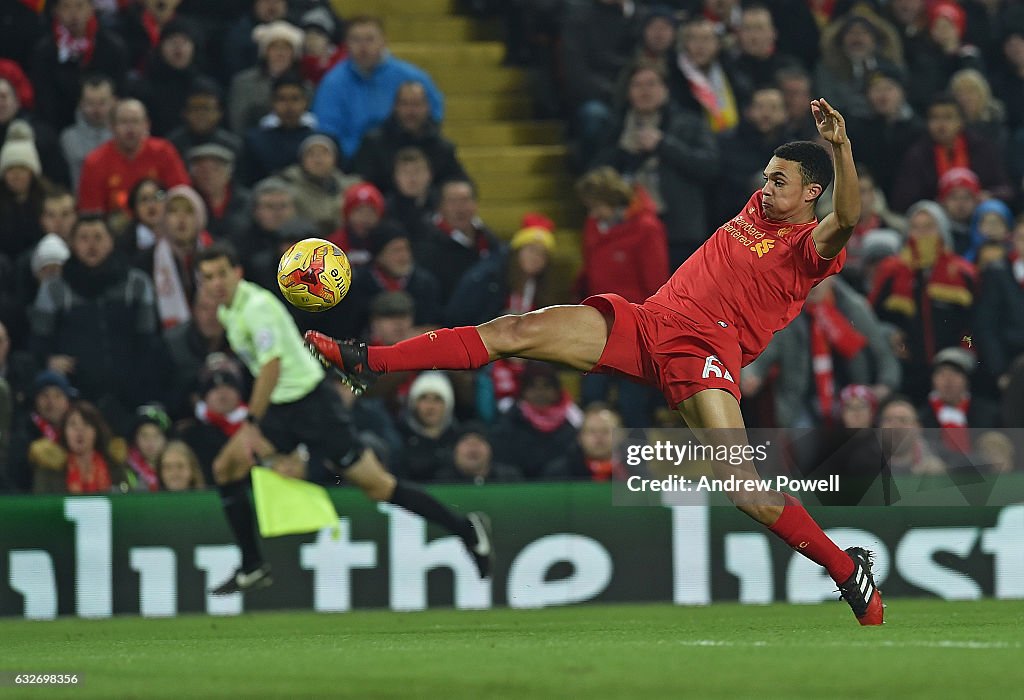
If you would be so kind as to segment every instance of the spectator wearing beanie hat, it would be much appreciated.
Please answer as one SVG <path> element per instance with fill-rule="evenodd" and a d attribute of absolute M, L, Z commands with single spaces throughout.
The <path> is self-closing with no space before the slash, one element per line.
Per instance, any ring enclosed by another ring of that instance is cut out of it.
<path fill-rule="evenodd" d="M 926 400 L 919 405 L 919 418 L 924 429 L 940 429 L 940 439 L 933 446 L 944 461 L 953 466 L 965 464 L 965 456 L 970 453 L 972 446 L 971 429 L 979 429 L 1000 427 L 998 407 L 994 403 L 971 391 L 971 378 L 977 368 L 977 358 L 973 351 L 955 345 L 937 352 L 932 361 L 931 390 Z"/>
<path fill-rule="evenodd" d="M 325 7 L 316 7 L 303 14 L 300 20 L 300 27 L 305 33 L 301 66 L 303 77 L 316 87 L 328 71 L 348 56 L 346 43 L 337 41 L 337 22 L 332 12 Z"/>
<path fill-rule="evenodd" d="M 360 177 L 345 174 L 338 166 L 339 153 L 336 142 L 329 136 L 317 133 L 306 137 L 299 146 L 299 162 L 285 169 L 280 176 L 293 185 L 296 193 L 296 207 L 298 214 L 313 221 L 319 230 L 319 237 L 325 237 L 340 227 L 340 211 L 343 195 L 350 187 L 362 181 Z"/>
<path fill-rule="evenodd" d="M 141 405 L 136 411 L 136 416 L 129 434 L 129 441 L 126 462 L 127 467 L 135 473 L 138 490 L 158 491 L 159 487 L 156 466 L 160 455 L 167 443 L 168 433 L 171 427 L 171 421 L 162 405 L 154 403 Z"/>
<path fill-rule="evenodd" d="M 455 398 L 452 383 L 443 372 L 430 371 L 421 373 L 410 386 L 405 416 L 398 427 L 404 443 L 403 454 L 396 460 L 395 472 L 414 481 L 421 482 L 433 481 L 437 473 L 447 461 L 456 438 L 454 423 Z"/>
<path fill-rule="evenodd" d="M 385 220 L 369 232 L 369 250 L 372 256 L 372 262 L 355 270 L 350 295 L 360 312 L 352 315 L 356 324 L 351 335 L 362 335 L 368 323 L 368 312 L 371 300 L 382 292 L 401 290 L 407 292 L 415 301 L 415 324 L 419 326 L 435 326 L 441 324 L 442 304 L 439 284 L 436 277 L 428 270 L 416 264 L 413 255 L 408 231 L 396 223 Z"/>
<path fill-rule="evenodd" d="M 883 260 L 875 272 L 869 299 L 879 319 L 899 329 L 898 343 L 902 348 L 900 359 L 903 366 L 903 389 L 916 403 L 923 400 L 929 388 L 928 366 L 937 352 L 943 348 L 958 345 L 965 334 L 969 334 L 977 288 L 975 267 L 954 252 L 948 218 L 942 208 L 934 202 L 925 200 L 917 203 L 909 209 L 907 215 L 908 225 L 905 245 L 899 253 Z"/>
<path fill-rule="evenodd" d="M 981 185 L 977 175 L 968 168 L 958 167 L 949 170 L 938 181 L 938 201 L 950 219 L 954 250 L 962 256 L 970 246 L 970 226 L 973 213 L 980 202 Z"/>
<path fill-rule="evenodd" d="M 78 392 L 70 383 L 65 375 L 47 369 L 35 375 L 29 396 L 27 411 L 23 412 L 12 427 L 7 478 L 16 491 L 28 492 L 32 489 L 33 471 L 38 468 L 58 468 L 65 455 L 60 447 L 60 427 L 70 407 L 70 402 L 78 397 Z"/>
<path fill-rule="evenodd" d="M 341 208 L 341 227 L 326 238 L 345 250 L 354 270 L 368 264 L 372 258 L 369 239 L 370 231 L 379 224 L 384 214 L 385 208 L 384 199 L 380 191 L 371 183 L 361 183 L 349 187 L 343 196 Z"/>
<path fill-rule="evenodd" d="M 951 0 L 940 0 L 931 4 L 928 11 L 928 38 L 921 43 L 917 52 L 908 57 L 908 68 L 913 78 L 910 91 L 916 106 L 923 107 L 929 97 L 947 89 L 951 77 L 957 72 L 964 69 L 975 69 L 983 72 L 985 68 L 979 48 L 962 43 L 966 24 L 966 16 L 961 6 Z"/>
<path fill-rule="evenodd" d="M 66 242 L 57 233 L 48 233 L 40 241 L 35 248 L 30 259 L 30 264 L 33 275 L 40 283 L 49 278 L 59 276 L 63 265 L 70 256 L 70 251 Z"/>
<path fill-rule="evenodd" d="M 303 31 L 286 21 L 280 20 L 256 26 L 251 34 L 258 47 L 259 64 L 237 74 L 231 81 L 228 100 L 229 122 L 234 133 L 242 133 L 256 125 L 271 109 L 272 88 L 275 80 L 290 72 L 298 73 L 303 41 Z"/>
<path fill-rule="evenodd" d="M 33 141 L 32 127 L 25 121 L 17 120 L 7 129 L 7 137 L 0 149 L 0 254 L 6 254 L 12 262 L 20 255 L 34 246 L 42 236 L 39 222 L 44 194 L 44 184 L 39 156 Z"/>

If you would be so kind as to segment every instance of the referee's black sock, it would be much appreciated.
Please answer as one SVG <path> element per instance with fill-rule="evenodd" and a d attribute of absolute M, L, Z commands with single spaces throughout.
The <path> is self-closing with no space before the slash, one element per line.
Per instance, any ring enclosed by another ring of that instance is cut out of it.
<path fill-rule="evenodd" d="M 218 486 L 223 508 L 234 537 L 242 552 L 242 570 L 248 572 L 257 568 L 264 562 L 255 530 L 255 516 L 249 493 L 249 477 Z"/>
<path fill-rule="evenodd" d="M 471 545 L 476 545 L 476 537 L 471 524 L 466 517 L 449 509 L 427 493 L 408 481 L 398 480 L 390 500 L 391 503 L 402 507 L 420 516 L 445 528 Z"/>

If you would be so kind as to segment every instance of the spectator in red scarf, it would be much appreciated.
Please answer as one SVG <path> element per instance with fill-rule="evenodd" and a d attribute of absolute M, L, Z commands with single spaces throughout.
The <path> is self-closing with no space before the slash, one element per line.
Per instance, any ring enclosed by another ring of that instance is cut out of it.
<path fill-rule="evenodd" d="M 37 493 L 100 494 L 131 491 L 131 480 L 123 464 L 125 447 L 123 440 L 113 438 L 109 425 L 100 411 L 91 402 L 79 401 L 70 406 L 60 430 L 60 445 L 65 454 L 64 460 L 57 466 L 45 465 L 35 469 L 33 490 Z"/>
<path fill-rule="evenodd" d="M 163 29 L 176 18 L 176 11 L 182 0 L 139 0 L 123 6 L 118 13 L 118 22 L 119 34 L 123 39 L 128 52 L 131 67 L 140 70 L 144 67 L 146 60 L 160 43 Z"/>
<path fill-rule="evenodd" d="M 974 353 L 960 347 L 949 347 L 938 352 L 933 359 L 931 381 L 932 388 L 925 403 L 920 406 L 919 415 L 922 426 L 927 429 L 941 428 L 937 441 L 932 441 L 936 452 L 949 464 L 963 464 L 972 450 L 971 429 L 999 427 L 998 408 L 986 399 L 971 393 L 971 376 L 978 365 Z"/>
<path fill-rule="evenodd" d="M 79 184 L 79 210 L 109 214 L 126 212 L 128 205 L 128 195 L 137 182 L 144 178 L 155 178 L 168 187 L 189 184 L 189 178 L 182 161 L 173 145 L 164 139 L 150 136 L 148 115 L 142 103 L 132 98 L 117 103 L 112 113 L 112 139 L 90 153 L 84 161 Z"/>
<path fill-rule="evenodd" d="M 199 465 L 198 457 L 188 444 L 180 440 L 171 440 L 160 454 L 156 464 L 160 487 L 162 491 L 176 492 L 206 489 L 206 483 Z"/>
<path fill-rule="evenodd" d="M 906 244 L 900 253 L 884 260 L 876 270 L 869 299 L 879 318 L 899 329 L 904 375 L 903 389 L 916 401 L 922 401 L 929 390 L 930 380 L 928 369 L 937 351 L 947 347 L 958 346 L 964 336 L 970 334 L 970 325 L 976 290 L 976 274 L 974 266 L 953 252 L 949 221 L 941 207 L 934 202 L 922 200 L 908 210 L 908 232 Z"/>
<path fill-rule="evenodd" d="M 212 464 L 214 459 L 232 435 L 242 427 L 248 414 L 248 408 L 243 398 L 244 387 L 243 371 L 239 363 L 222 352 L 209 354 L 199 376 L 199 401 L 195 404 L 193 416 L 176 424 L 173 434 L 191 447 L 198 457 L 204 480 L 208 483 L 213 483 Z"/>
<path fill-rule="evenodd" d="M 171 427 L 171 421 L 163 407 L 158 404 L 148 404 L 138 407 L 133 425 L 130 431 L 126 465 L 134 474 L 139 490 L 158 491 L 160 487 L 157 470 L 158 461 L 167 443 L 167 434 Z"/>
<path fill-rule="evenodd" d="M 73 123 L 82 79 L 85 75 L 95 73 L 108 75 L 119 85 L 130 65 L 123 41 L 113 32 L 100 26 L 95 14 L 91 0 L 56 0 L 53 4 L 53 21 L 51 33 L 40 41 L 34 49 L 31 62 L 31 79 L 36 91 L 36 113 L 56 129 L 61 130 Z"/>
<path fill-rule="evenodd" d="M 312 86 L 316 87 L 328 71 L 348 56 L 346 44 L 338 41 L 337 21 L 332 12 L 326 7 L 315 7 L 301 16 L 299 27 L 304 31 L 303 54 L 301 60 L 302 75 Z"/>
<path fill-rule="evenodd" d="M 371 230 L 379 224 L 384 214 L 385 208 L 384 199 L 378 188 L 369 183 L 362 183 L 349 187 L 345 192 L 342 200 L 341 211 L 342 227 L 326 238 L 345 250 L 354 270 L 369 263 L 372 257 L 369 237 Z"/>
<path fill-rule="evenodd" d="M 495 428 L 493 436 L 495 458 L 519 468 L 527 479 L 541 479 L 552 467 L 552 463 L 563 457 L 575 444 L 577 431 L 582 421 L 582 412 L 562 386 L 555 367 L 546 363 L 530 361 L 521 375 L 519 397 L 514 407 L 501 418 Z"/>
<path fill-rule="evenodd" d="M 502 252 L 503 246 L 498 238 L 479 216 L 477 192 L 474 184 L 469 179 L 457 178 L 441 184 L 438 208 L 431 221 L 432 227 L 421 231 L 414 243 L 417 259 L 434 273 L 440 281 L 442 300 L 449 300 L 466 272 L 480 261 Z"/>
<path fill-rule="evenodd" d="M 384 291 L 404 290 L 416 300 L 415 324 L 422 326 L 435 326 L 441 323 L 442 305 L 439 283 L 431 271 L 419 265 L 413 254 L 408 232 L 396 223 L 386 220 L 370 231 L 369 242 L 373 262 L 355 270 L 349 297 L 351 306 L 345 312 L 353 326 L 351 335 L 361 335 L 367 323 L 370 301 Z"/>
<path fill-rule="evenodd" d="M 57 468 L 63 457 L 60 447 L 60 428 L 73 400 L 78 394 L 64 374 L 48 370 L 35 375 L 30 408 L 27 414 L 13 425 L 7 474 L 8 483 L 15 491 L 30 492 L 32 488 L 34 470 L 41 468 Z"/>
<path fill-rule="evenodd" d="M 953 168 L 968 168 L 978 176 L 982 189 L 1001 199 L 1009 200 L 1012 194 L 1002 157 L 995 145 L 983 137 L 965 130 L 963 116 L 958 102 L 950 94 L 944 93 L 933 97 L 927 111 L 927 134 L 911 147 L 905 156 L 893 185 L 890 202 L 895 210 L 902 211 L 915 202 L 926 199 L 933 199 L 938 195 L 940 178 Z"/>
<path fill-rule="evenodd" d="M 602 403 L 594 403 L 584 411 L 576 442 L 565 457 L 552 463 L 545 474 L 546 478 L 563 480 L 609 481 L 618 478 L 622 478 L 628 473 L 620 450 L 622 421 L 618 414 Z"/>

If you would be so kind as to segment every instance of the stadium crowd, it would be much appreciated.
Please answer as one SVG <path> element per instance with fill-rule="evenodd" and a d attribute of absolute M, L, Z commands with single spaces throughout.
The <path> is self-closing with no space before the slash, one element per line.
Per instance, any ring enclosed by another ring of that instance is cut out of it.
<path fill-rule="evenodd" d="M 980 435 L 969 429 L 1022 428 L 1024 379 L 1024 5 L 996 0 L 777 0 L 768 3 L 710 0 L 655 4 L 622 0 L 466 0 L 464 11 L 504 17 L 509 63 L 531 71 L 538 114 L 566 119 L 579 199 L 585 210 L 578 279 L 567 297 L 553 279 L 554 225 L 542 212 L 524 212 L 521 230 L 495 232 L 479 217 L 477 187 L 442 132 L 445 99 L 427 73 L 388 51 L 384 23 L 375 17 L 338 17 L 329 3 L 312 0 L 16 0 L 0 15 L 0 492 L 82 492 L 198 489 L 212 483 L 212 458 L 244 421 L 251 378 L 229 348 L 213 302 L 198 284 L 193 258 L 213 241 L 229 241 L 241 253 L 247 279 L 276 291 L 277 258 L 296 240 L 322 236 L 346 249 L 355 271 L 350 293 L 343 304 L 317 316 L 291 309 L 298 327 L 389 345 L 440 325 L 467 325 L 607 291 L 641 302 L 762 184 L 762 169 L 776 147 L 789 140 L 817 138 L 807 103 L 820 93 L 846 116 L 860 175 L 863 208 L 843 274 L 818 285 L 802 312 L 739 377 L 749 426 L 936 429 L 937 443 L 915 438 L 900 449 L 901 468 L 914 474 L 942 470 L 944 450 L 978 452 L 993 469 L 1012 470 L 1018 445 L 998 431 Z M 675 424 L 654 390 L 603 376 L 584 376 L 578 396 L 567 391 L 556 367 L 504 359 L 476 373 L 388 374 L 364 397 L 337 386 L 357 428 L 393 472 L 414 481 L 477 483 L 548 479 L 607 480 L 624 468 L 616 447 L 616 428 Z"/>

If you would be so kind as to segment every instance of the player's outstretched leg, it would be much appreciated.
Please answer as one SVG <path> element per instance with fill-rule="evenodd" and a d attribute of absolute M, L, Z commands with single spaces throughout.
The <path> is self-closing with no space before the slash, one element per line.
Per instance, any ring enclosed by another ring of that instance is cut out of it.
<path fill-rule="evenodd" d="M 871 555 L 867 550 L 856 547 L 843 551 L 826 535 L 802 505 L 792 496 L 774 491 L 766 492 L 740 490 L 727 494 L 738 508 L 764 525 L 799 553 L 824 567 L 839 587 L 842 597 L 848 602 L 861 625 L 875 625 L 883 623 L 883 607 L 881 596 L 874 583 L 871 568 Z M 678 408 L 687 424 L 704 444 L 733 446 L 747 444 L 743 420 L 738 401 L 728 391 L 709 389 L 700 392 L 682 402 Z M 715 461 L 715 478 L 726 479 L 733 475 L 738 481 L 758 480 L 759 476 L 752 462 L 737 466 Z"/>
<path fill-rule="evenodd" d="M 464 516 L 449 509 L 429 494 L 407 481 L 397 479 L 384 468 L 372 450 L 366 449 L 358 461 L 342 473 L 344 477 L 359 488 L 372 500 L 391 503 L 402 507 L 446 529 L 459 537 L 474 561 L 481 578 L 490 576 L 494 561 L 494 551 L 490 520 L 486 514 L 481 512 L 472 512 Z"/>
<path fill-rule="evenodd" d="M 600 311 L 585 304 L 549 307 L 522 315 L 506 315 L 481 325 L 433 330 L 392 346 L 371 346 L 351 340 L 339 341 L 316 331 L 309 331 L 304 335 L 307 346 L 326 366 L 337 371 L 357 393 L 362 393 L 377 374 L 400 371 L 441 369 L 462 370 L 479 368 L 496 359 L 510 357 L 558 362 L 583 371 L 590 371 L 599 360 L 607 340 L 609 323 Z"/>

